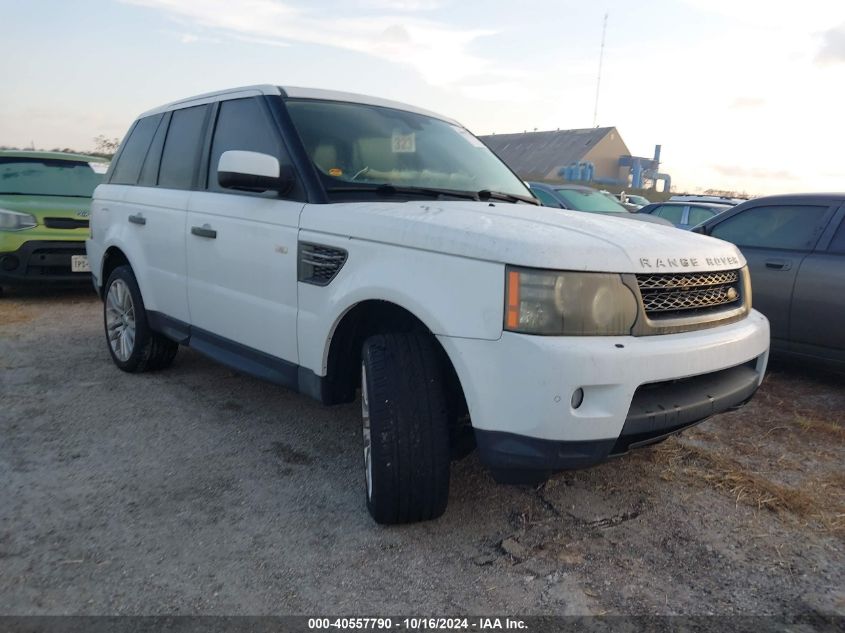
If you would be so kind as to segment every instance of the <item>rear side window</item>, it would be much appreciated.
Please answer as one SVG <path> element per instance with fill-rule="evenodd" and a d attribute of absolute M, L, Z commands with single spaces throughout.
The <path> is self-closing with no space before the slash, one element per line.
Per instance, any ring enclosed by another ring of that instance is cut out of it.
<path fill-rule="evenodd" d="M 684 205 L 662 205 L 653 211 L 653 214 L 666 219 L 676 225 L 681 224 L 684 209 Z"/>
<path fill-rule="evenodd" d="M 192 188 L 202 149 L 206 117 L 210 106 L 203 105 L 173 111 L 163 150 L 160 167 L 158 183 L 161 187 L 177 189 L 188 189 Z"/>
<path fill-rule="evenodd" d="M 840 224 L 828 248 L 828 252 L 840 254 L 845 254 L 845 219 Z"/>
<path fill-rule="evenodd" d="M 125 141 L 110 179 L 110 183 L 133 185 L 137 183 L 141 168 L 162 115 L 152 115 L 138 120 Z"/>
<path fill-rule="evenodd" d="M 827 206 L 791 205 L 775 205 L 750 208 L 715 225 L 711 236 L 729 241 L 739 246 L 793 250 L 811 250 L 815 244 L 822 228 L 822 222 L 828 210 Z"/>
<path fill-rule="evenodd" d="M 695 226 L 706 221 L 715 215 L 714 211 L 708 208 L 704 207 L 691 206 L 689 211 L 688 220 L 688 224 L 691 226 Z"/>
<path fill-rule="evenodd" d="M 282 164 L 289 162 L 284 154 L 278 132 L 259 101 L 255 97 L 221 102 L 210 156 L 208 186 L 209 189 L 219 191 L 229 191 L 219 186 L 217 175 L 217 165 L 223 152 L 231 150 L 240 150 L 264 153 L 277 157 Z"/>

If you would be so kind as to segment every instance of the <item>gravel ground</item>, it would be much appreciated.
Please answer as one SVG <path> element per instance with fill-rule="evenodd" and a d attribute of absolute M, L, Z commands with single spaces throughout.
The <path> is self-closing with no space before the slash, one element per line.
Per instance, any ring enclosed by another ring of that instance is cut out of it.
<path fill-rule="evenodd" d="M 538 489 L 497 486 L 473 455 L 453 465 L 450 505 L 440 521 L 388 529 L 372 523 L 364 506 L 357 404 L 329 409 L 296 394 L 235 373 L 188 350 L 181 350 L 172 369 L 154 374 L 126 375 L 112 366 L 102 332 L 100 303 L 88 290 L 13 293 L 0 300 L 0 614 L 229 614 L 342 613 L 697 614 L 845 614 L 845 477 L 845 392 L 841 377 L 797 367 L 779 367 L 770 373 L 757 398 L 742 411 L 718 416 L 680 437 L 585 471 L 560 474 Z"/>

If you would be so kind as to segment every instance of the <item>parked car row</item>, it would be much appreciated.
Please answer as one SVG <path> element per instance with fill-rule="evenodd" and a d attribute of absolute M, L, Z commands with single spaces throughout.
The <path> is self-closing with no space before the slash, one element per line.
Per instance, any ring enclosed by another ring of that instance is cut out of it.
<path fill-rule="evenodd" d="M 528 182 L 530 189 L 543 205 L 548 207 L 608 215 L 623 219 L 640 221 L 671 226 L 672 223 L 657 216 L 643 215 L 633 213 L 619 202 L 610 194 L 585 186 L 566 184 L 555 185 L 538 182 Z"/>

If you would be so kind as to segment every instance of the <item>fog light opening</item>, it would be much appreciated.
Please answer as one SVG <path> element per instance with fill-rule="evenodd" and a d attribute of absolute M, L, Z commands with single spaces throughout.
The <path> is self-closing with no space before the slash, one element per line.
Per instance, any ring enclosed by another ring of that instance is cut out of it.
<path fill-rule="evenodd" d="M 582 388 L 578 388 L 573 392 L 571 400 L 571 405 L 573 409 L 578 409 L 583 402 L 584 396 L 584 392 Z"/>
<path fill-rule="evenodd" d="M 13 255 L 9 255 L 3 257 L 0 261 L 0 265 L 4 271 L 10 272 L 16 269 L 19 265 L 19 261 L 17 257 Z"/>

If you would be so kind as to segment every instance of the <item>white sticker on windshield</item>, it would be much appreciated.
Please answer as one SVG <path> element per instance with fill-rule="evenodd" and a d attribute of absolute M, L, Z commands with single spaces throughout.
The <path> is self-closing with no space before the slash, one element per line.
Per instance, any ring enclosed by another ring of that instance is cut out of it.
<path fill-rule="evenodd" d="M 465 129 L 457 126 L 453 126 L 456 131 L 466 140 L 473 146 L 476 147 L 481 148 L 485 147 L 484 143 Z"/>
<path fill-rule="evenodd" d="M 392 136 L 392 153 L 415 153 L 415 133 L 413 132 L 406 134 L 402 134 L 398 132 L 394 132 Z"/>
<path fill-rule="evenodd" d="M 104 174 L 107 172 L 109 165 L 108 163 L 92 162 L 87 163 L 95 173 L 100 174 Z"/>

